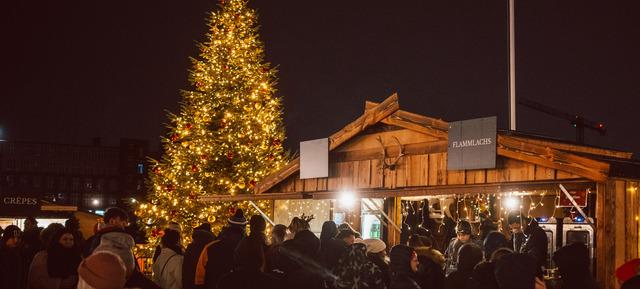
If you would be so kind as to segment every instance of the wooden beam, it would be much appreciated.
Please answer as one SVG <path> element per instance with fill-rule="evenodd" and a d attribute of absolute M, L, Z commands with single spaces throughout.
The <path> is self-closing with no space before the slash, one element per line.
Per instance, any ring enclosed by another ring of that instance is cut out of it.
<path fill-rule="evenodd" d="M 521 137 L 515 136 L 511 136 L 512 138 L 529 142 L 530 143 L 552 148 L 560 150 L 583 153 L 626 159 L 631 159 L 633 154 L 634 153 L 628 152 L 618 151 L 607 149 L 584 146 L 580 145 L 557 142 L 532 138 Z"/>
<path fill-rule="evenodd" d="M 477 184 L 469 185 L 451 185 L 429 186 L 412 187 L 389 189 L 384 188 L 372 189 L 359 189 L 355 190 L 359 197 L 368 198 L 403 197 L 437 195 L 469 195 L 485 193 L 495 193 L 517 191 L 550 190 L 557 190 L 558 183 L 562 183 L 568 190 L 579 189 L 595 188 L 595 184 L 589 180 L 583 179 L 576 180 L 556 181 L 543 181 L 500 183 Z M 342 191 L 338 190 L 311 192 L 297 192 L 285 193 L 273 192 L 265 194 L 246 194 L 233 196 L 229 195 L 215 195 L 202 197 L 202 200 L 211 201 L 232 201 L 253 200 L 276 199 L 304 199 L 308 198 L 319 199 L 337 199 Z"/>
<path fill-rule="evenodd" d="M 343 151 L 341 152 L 335 151 L 330 154 L 330 160 L 334 162 L 355 161 L 381 159 L 382 157 L 382 148 L 371 149 L 366 149 L 350 151 Z M 425 154 L 447 152 L 448 141 L 435 141 L 433 142 L 427 142 L 407 144 L 404 145 L 404 155 L 423 155 Z M 399 155 L 400 148 L 396 145 L 384 146 L 388 157 L 393 157 Z"/>
<path fill-rule="evenodd" d="M 429 135 L 444 140 L 448 138 L 448 123 L 442 120 L 428 117 L 416 114 L 401 110 L 399 110 L 394 113 L 380 122 L 390 125 L 402 127 L 408 129 Z M 365 105 L 365 111 L 369 111 L 378 105 L 377 103 L 367 101 Z"/>
<path fill-rule="evenodd" d="M 498 135 L 498 144 L 497 151 L 499 155 L 527 162 L 572 173 L 596 181 L 604 181 L 608 178 L 609 164 L 546 147 L 530 143 L 524 140 L 520 140 L 507 136 Z"/>
<path fill-rule="evenodd" d="M 290 162 L 284 167 L 278 171 L 264 178 L 261 182 L 256 185 L 254 192 L 258 194 L 262 193 L 271 188 L 278 183 L 299 170 L 299 156 Z"/>
<path fill-rule="evenodd" d="M 368 127 L 379 122 L 399 109 L 398 96 L 396 92 L 377 106 L 367 111 L 360 117 L 329 137 L 329 150 L 331 151 Z"/>
<path fill-rule="evenodd" d="M 331 151 L 371 125 L 375 124 L 387 117 L 399 109 L 398 96 L 396 92 L 377 106 L 366 112 L 357 119 L 329 137 L 329 151 Z M 280 170 L 266 177 L 258 184 L 254 190 L 255 194 L 260 194 L 268 190 L 294 173 L 300 170 L 299 158 L 296 158 Z"/>

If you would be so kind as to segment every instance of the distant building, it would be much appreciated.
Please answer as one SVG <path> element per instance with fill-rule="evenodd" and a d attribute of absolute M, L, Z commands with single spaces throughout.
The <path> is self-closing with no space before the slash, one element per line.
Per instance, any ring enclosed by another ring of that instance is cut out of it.
<path fill-rule="evenodd" d="M 147 157 L 149 153 L 149 146 L 147 140 L 121 139 L 119 146 L 101 146 L 99 139 L 95 139 L 92 145 L 78 145 L 4 141 L 0 142 L 0 196 L 30 196 L 61 205 L 73 205 L 86 210 L 102 210 L 110 206 L 122 206 L 131 202 L 133 198 L 140 199 L 144 197 L 145 189 L 144 183 L 147 171 Z"/>

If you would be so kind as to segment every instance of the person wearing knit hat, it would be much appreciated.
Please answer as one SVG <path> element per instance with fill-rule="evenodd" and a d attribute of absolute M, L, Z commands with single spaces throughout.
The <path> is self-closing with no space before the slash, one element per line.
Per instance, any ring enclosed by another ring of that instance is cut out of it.
<path fill-rule="evenodd" d="M 77 289 L 123 289 L 126 281 L 126 269 L 124 264 L 118 255 L 107 251 L 102 251 L 100 252 L 96 252 L 81 262 L 78 268 L 79 280 Z"/>
<path fill-rule="evenodd" d="M 636 258 L 629 261 L 617 268 L 615 273 L 619 284 L 621 285 L 633 278 L 640 279 L 640 258 Z M 637 282 L 639 281 L 634 281 Z M 634 287 L 629 287 L 632 288 Z"/>
<path fill-rule="evenodd" d="M 243 231 L 246 227 L 247 221 L 244 215 L 244 213 L 242 209 L 236 209 L 233 215 L 228 220 L 228 225 L 233 227 L 233 226 L 241 228 Z"/>
<path fill-rule="evenodd" d="M 447 275 L 456 270 L 457 266 L 458 252 L 460 248 L 463 245 L 470 242 L 475 242 L 472 236 L 472 230 L 471 225 L 468 221 L 464 220 L 460 220 L 456 227 L 456 232 L 457 236 L 451 239 L 449 244 L 445 252 L 446 259 L 445 268 L 446 275 Z"/>
<path fill-rule="evenodd" d="M 389 266 L 387 262 L 386 244 L 382 240 L 378 239 L 365 239 L 359 242 L 365 244 L 367 253 L 367 258 L 379 268 L 383 273 L 383 281 L 388 288 L 390 284 L 389 271 Z"/>
<path fill-rule="evenodd" d="M 23 288 L 26 283 L 26 276 L 27 274 L 23 256 L 20 249 L 22 233 L 19 227 L 12 225 L 8 225 L 4 231 L 0 243 L 0 288 L 14 288 L 18 289 Z"/>
<path fill-rule="evenodd" d="M 181 233 L 182 229 L 180 224 L 176 222 L 169 222 L 168 226 L 167 224 L 167 229 L 177 231 L 175 232 Z"/>

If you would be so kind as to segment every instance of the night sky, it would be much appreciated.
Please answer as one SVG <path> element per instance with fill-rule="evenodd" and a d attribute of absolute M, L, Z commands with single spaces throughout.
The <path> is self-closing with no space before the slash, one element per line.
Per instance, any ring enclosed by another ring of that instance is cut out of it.
<path fill-rule="evenodd" d="M 268 61 L 279 68 L 278 95 L 283 96 L 288 149 L 297 150 L 299 141 L 328 136 L 362 114 L 365 100 L 379 101 L 398 91 L 402 109 L 451 121 L 497 115 L 500 128 L 507 128 L 507 0 L 334 1 L 252 0 L 249 4 L 258 10 Z M 0 125 L 4 138 L 10 140 L 89 144 L 92 137 L 102 137 L 104 144 L 116 144 L 120 137 L 147 139 L 156 148 L 167 118 L 165 110 L 177 112 L 181 89 L 188 89 L 189 56 L 197 55 L 196 42 L 204 41 L 206 14 L 217 5 L 213 0 L 68 1 L 4 1 L 1 6 L 2 53 L 0 103 Z M 640 19 L 637 1 L 545 0 L 517 0 L 517 95 L 605 123 L 608 129 L 606 137 L 587 130 L 585 139 L 588 144 L 640 152 L 640 131 L 638 117 L 640 106 Z M 569 122 L 518 106 L 518 130 L 571 140 L 576 136 Z"/>

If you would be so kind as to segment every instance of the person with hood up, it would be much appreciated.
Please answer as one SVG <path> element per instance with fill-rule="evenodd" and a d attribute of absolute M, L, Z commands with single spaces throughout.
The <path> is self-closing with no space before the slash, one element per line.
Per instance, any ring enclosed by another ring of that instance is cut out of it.
<path fill-rule="evenodd" d="M 367 258 L 374 264 L 379 268 L 382 273 L 383 281 L 388 288 L 390 285 L 390 275 L 389 266 L 387 262 L 386 244 L 382 240 L 378 239 L 365 239 L 360 242 L 366 245 L 367 253 Z"/>
<path fill-rule="evenodd" d="M 537 262 L 535 258 L 529 254 L 519 253 L 513 253 L 505 255 L 496 262 L 494 272 L 499 289 L 546 289 L 545 283 L 537 275 L 538 273 Z"/>
<path fill-rule="evenodd" d="M 238 244 L 245 236 L 246 227 L 247 221 L 241 209 L 236 209 L 233 215 L 227 221 L 227 226 L 222 229 L 217 240 L 211 242 L 205 246 L 200 256 L 196 268 L 195 285 L 204 285 L 204 288 L 211 289 L 215 289 L 221 277 L 230 272 L 233 268 L 233 263 L 234 251 Z"/>
<path fill-rule="evenodd" d="M 159 286 L 164 289 L 182 289 L 182 267 L 184 259 L 182 249 L 180 245 L 180 234 L 174 230 L 166 230 L 161 240 L 161 246 L 162 248 L 160 254 L 152 266 L 153 274 L 153 281 Z"/>
<path fill-rule="evenodd" d="M 486 261 L 490 260 L 492 255 L 494 251 L 500 248 L 510 248 L 508 241 L 505 236 L 501 233 L 497 231 L 493 231 L 488 233 L 486 237 L 483 242 L 483 246 L 484 260 Z"/>
<path fill-rule="evenodd" d="M 445 268 L 445 274 L 448 275 L 457 269 L 458 252 L 461 246 L 467 243 L 472 242 L 476 242 L 472 235 L 472 230 L 471 225 L 468 221 L 460 220 L 456 227 L 456 232 L 457 236 L 451 239 L 447 248 L 445 252 L 446 259 Z"/>
<path fill-rule="evenodd" d="M 582 243 L 573 243 L 561 248 L 554 253 L 553 259 L 558 268 L 561 278 L 561 289 L 597 289 L 598 287 L 590 272 L 590 260 L 588 248 Z"/>
<path fill-rule="evenodd" d="M 282 280 L 282 288 L 296 288 L 319 289 L 324 288 L 324 281 L 330 278 L 331 273 L 318 262 L 318 255 L 320 244 L 319 239 L 310 230 L 303 230 L 296 233 L 294 239 L 284 243 L 280 249 L 283 258 L 287 260 L 283 268 L 284 274 Z"/>
<path fill-rule="evenodd" d="M 615 274 L 621 289 L 633 289 L 640 288 L 640 258 L 636 258 L 629 261 L 617 268 Z"/>
<path fill-rule="evenodd" d="M 390 264 L 391 280 L 389 289 L 421 289 L 415 279 L 419 264 L 417 253 L 411 247 L 401 244 L 393 247 L 390 252 Z"/>
<path fill-rule="evenodd" d="M 465 288 L 470 285 L 470 278 L 475 266 L 482 261 L 483 257 L 482 249 L 471 242 L 463 245 L 459 250 L 457 264 L 457 269 L 446 277 L 444 288 L 449 289 Z"/>
<path fill-rule="evenodd" d="M 498 260 L 503 256 L 513 253 L 511 249 L 507 247 L 503 247 L 495 250 L 491 255 L 488 260 L 481 262 L 475 266 L 471 275 L 471 279 L 468 284 L 467 289 L 499 289 L 497 281 L 494 274 L 495 265 Z M 486 249 L 485 252 L 486 255 Z"/>
<path fill-rule="evenodd" d="M 277 281 L 274 277 L 264 273 L 265 263 L 264 251 L 265 247 L 264 232 L 266 225 L 264 218 L 258 215 L 253 215 L 249 221 L 251 233 L 248 237 L 240 241 L 234 253 L 233 262 L 234 262 L 233 271 L 223 276 L 217 285 L 217 289 L 251 289 L 255 288 L 272 289 L 279 288 Z"/>
<path fill-rule="evenodd" d="M 133 255 L 132 250 L 135 243 L 131 235 L 127 233 L 114 230 L 107 233 L 102 234 L 99 240 L 99 245 L 94 249 L 92 254 L 99 252 L 108 252 L 118 255 L 126 268 L 126 287 L 146 289 L 161 288 L 154 283 L 154 282 L 143 275 L 137 268 L 134 256 Z"/>
<path fill-rule="evenodd" d="M 377 265 L 376 265 L 367 258 L 367 245 L 360 243 L 355 243 L 348 247 L 347 252 L 343 258 L 341 258 L 333 273 L 338 277 L 333 284 L 333 288 L 340 289 L 362 288 L 365 289 L 386 289 L 387 287 L 384 281 L 383 273 Z"/>
<path fill-rule="evenodd" d="M 77 272 L 78 266 L 82 260 L 80 248 L 75 244 L 75 238 L 72 230 L 65 229 L 57 231 L 47 249 L 37 253 L 32 262 L 29 270 L 28 279 L 28 287 L 31 289 L 72 289 L 76 287 L 78 279 Z"/>
<path fill-rule="evenodd" d="M 123 289 L 126 281 L 126 268 L 119 256 L 111 252 L 105 251 L 100 252 L 96 252 L 82 261 L 77 269 L 79 277 L 77 289 Z"/>
<path fill-rule="evenodd" d="M 524 229 L 524 233 L 527 237 L 520 250 L 521 253 L 526 253 L 531 255 L 536 258 L 538 268 L 541 268 L 547 265 L 548 249 L 548 240 L 547 236 L 545 232 L 538 224 L 535 218 L 530 218 L 529 222 L 526 228 Z"/>
<path fill-rule="evenodd" d="M 409 246 L 413 248 L 417 253 L 420 264 L 418 270 L 416 279 L 419 285 L 423 288 L 442 288 L 444 285 L 445 278 L 443 270 L 443 266 L 445 259 L 441 253 L 431 247 L 432 243 L 430 239 L 426 237 L 415 234 L 409 237 Z"/>
<path fill-rule="evenodd" d="M 196 266 L 201 253 L 205 246 L 209 243 L 215 240 L 215 236 L 211 231 L 211 227 L 209 223 L 205 223 L 195 228 L 192 234 L 192 242 L 187 247 L 183 256 L 182 277 L 182 284 L 184 289 L 195 289 L 200 288 L 195 285 Z"/>
<path fill-rule="evenodd" d="M 0 240 L 0 288 L 22 289 L 25 288 L 26 280 L 26 274 L 20 249 L 21 244 L 22 232 L 16 225 L 8 225 L 5 229 Z"/>

